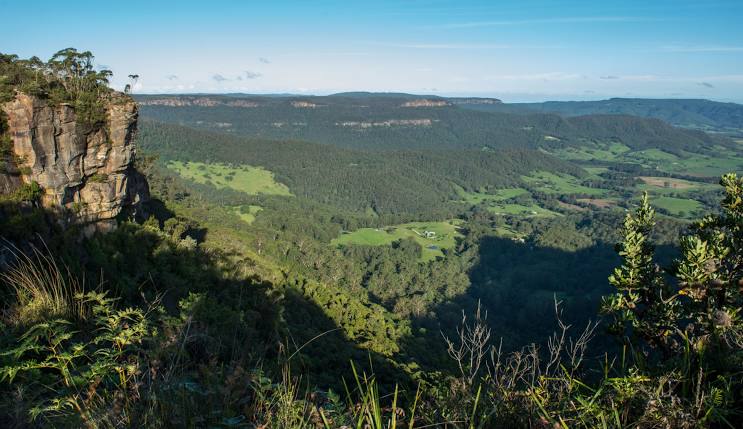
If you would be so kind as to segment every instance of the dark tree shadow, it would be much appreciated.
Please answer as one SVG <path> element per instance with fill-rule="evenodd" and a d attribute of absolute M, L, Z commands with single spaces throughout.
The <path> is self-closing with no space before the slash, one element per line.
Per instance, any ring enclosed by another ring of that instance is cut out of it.
<path fill-rule="evenodd" d="M 361 347 L 348 338 L 340 327 L 325 314 L 324 310 L 308 300 L 296 290 L 288 289 L 284 298 L 285 308 L 284 317 L 287 329 L 288 354 L 292 354 L 297 350 L 301 350 L 292 359 L 292 368 L 300 374 L 307 374 L 309 385 L 340 392 L 344 391 L 343 380 L 347 383 L 349 388 L 353 389 L 355 385 L 351 362 L 360 373 L 365 372 L 376 377 L 383 392 L 393 391 L 396 383 L 403 390 L 414 388 L 408 374 L 393 364 L 390 359 L 378 353 Z"/>
<path fill-rule="evenodd" d="M 85 238 L 81 228 L 61 228 L 52 221 L 56 214 L 30 205 L 0 205 L 0 233 L 22 249 L 47 249 L 60 262 L 69 267 L 72 274 L 85 281 L 86 288 L 108 293 L 122 308 L 133 306 L 145 308 L 153 302 L 163 306 L 166 318 L 192 318 L 190 335 L 194 340 L 183 343 L 188 367 L 227 365 L 234 362 L 265 369 L 278 382 L 288 358 L 293 375 L 302 377 L 303 388 L 344 392 L 344 379 L 350 388 L 355 386 L 351 365 L 352 361 L 359 372 L 377 376 L 383 392 L 392 390 L 397 382 L 405 389 L 412 385 L 405 372 L 397 368 L 387 357 L 364 348 L 347 337 L 342 329 L 319 306 L 302 295 L 299 289 L 289 284 L 273 284 L 254 275 L 247 277 L 241 274 L 240 255 L 212 250 L 205 252 L 168 239 L 164 233 L 143 225 L 122 222 L 115 230 Z M 161 201 L 152 198 L 146 207 L 161 225 L 174 215 Z M 209 233 L 207 229 L 189 224 L 186 234 L 200 241 Z"/>
<path fill-rule="evenodd" d="M 492 342 L 498 346 L 501 339 L 504 352 L 518 350 L 532 343 L 543 344 L 557 328 L 555 300 L 560 303 L 561 319 L 574 327 L 574 333 L 578 333 L 591 321 L 600 320 L 599 309 L 602 296 L 613 292 L 607 278 L 620 263 L 613 244 L 601 243 L 573 252 L 547 247 L 541 247 L 493 236 L 485 236 L 480 243 L 478 263 L 469 272 L 471 285 L 467 292 L 448 302 L 435 306 L 426 316 L 413 319 L 414 331 L 422 335 L 404 339 L 403 348 L 405 354 L 420 357 L 420 363 L 429 368 L 452 368 L 452 362 L 447 357 L 443 336 L 456 337 L 463 313 L 471 320 L 479 302 L 487 313 L 487 320 L 492 332 Z M 615 339 L 606 335 L 603 326 L 599 326 L 593 343 L 595 350 L 601 353 L 614 348 Z M 670 246 L 661 246 L 655 251 L 661 266 L 668 266 L 675 255 L 675 249 Z"/>

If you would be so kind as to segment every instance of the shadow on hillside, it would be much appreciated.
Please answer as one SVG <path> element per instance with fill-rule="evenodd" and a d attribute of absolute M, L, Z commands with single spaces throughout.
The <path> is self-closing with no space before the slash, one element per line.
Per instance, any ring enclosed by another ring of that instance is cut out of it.
<path fill-rule="evenodd" d="M 399 384 L 402 390 L 413 388 L 411 381 L 406 373 L 393 365 L 387 358 L 373 351 L 361 347 L 346 337 L 343 331 L 333 320 L 326 316 L 323 309 L 308 300 L 295 290 L 287 289 L 285 296 L 285 311 L 284 316 L 289 331 L 287 337 L 289 355 L 298 349 L 302 349 L 292 360 L 292 370 L 299 374 L 308 374 L 308 384 L 323 389 L 330 388 L 337 392 L 344 392 L 343 379 L 351 389 L 355 384 L 351 364 L 355 366 L 359 373 L 366 372 L 368 376 L 374 374 L 379 382 L 382 391 L 387 392 L 394 390 L 394 384 Z"/>
<path fill-rule="evenodd" d="M 410 384 L 402 371 L 396 370 L 385 357 L 355 345 L 323 310 L 291 287 L 271 284 L 253 275 L 246 276 L 245 261 L 233 255 L 211 249 L 206 253 L 186 238 L 202 238 L 208 231 L 185 221 L 183 225 L 159 230 L 148 224 L 121 223 L 116 230 L 83 239 L 80 231 L 62 230 L 52 222 L 55 215 L 37 207 L 4 207 L 0 215 L 0 233 L 24 251 L 47 248 L 58 262 L 63 262 L 78 279 L 85 279 L 85 287 L 106 293 L 117 300 L 116 306 L 147 308 L 153 304 L 162 306 L 164 313 L 157 317 L 164 317 L 166 334 L 169 325 L 176 326 L 184 320 L 189 320 L 188 340 L 183 340 L 181 364 L 184 373 L 206 367 L 216 368 L 239 365 L 247 369 L 261 368 L 277 382 L 281 380 L 283 366 L 289 356 L 292 375 L 302 377 L 300 389 L 331 388 L 337 392 L 344 392 L 343 381 L 354 387 L 351 360 L 360 373 L 375 374 L 386 383 Z M 159 200 L 151 200 L 150 210 L 154 207 L 160 226 L 173 215 Z M 155 349 L 168 346 L 164 343 L 154 345 Z"/>
<path fill-rule="evenodd" d="M 577 336 L 590 320 L 596 321 L 602 296 L 611 292 L 607 278 L 620 261 L 612 245 L 601 243 L 573 252 L 547 247 L 538 247 L 504 238 L 485 236 L 480 243 L 478 263 L 469 272 L 471 285 L 466 294 L 432 308 L 427 315 L 413 319 L 414 332 L 425 332 L 419 337 L 406 339 L 402 347 L 405 353 L 421 357 L 425 366 L 452 365 L 447 357 L 442 334 L 454 339 L 457 335 L 456 328 L 460 325 L 463 311 L 471 321 L 479 302 L 487 313 L 489 325 L 492 329 L 492 342 L 497 345 L 502 337 L 503 351 L 515 351 L 531 343 L 543 344 L 557 328 L 554 302 L 556 298 L 561 304 L 562 320 L 574 327 L 573 333 Z M 594 340 L 595 350 L 605 350 L 613 344 L 613 339 L 606 336 L 600 327 Z M 663 246 L 656 249 L 662 264 L 669 264 L 674 251 L 668 246 Z"/>
<path fill-rule="evenodd" d="M 273 284 L 254 275 L 245 278 L 245 264 L 250 264 L 243 256 L 213 249 L 203 252 L 185 245 L 163 246 L 162 233 L 138 226 L 124 224 L 116 231 L 87 242 L 88 254 L 105 256 L 90 265 L 95 268 L 102 268 L 110 279 L 113 274 L 117 295 L 136 300 L 138 295 L 152 300 L 162 293 L 162 301 L 170 313 L 174 314 L 196 295 L 201 296 L 191 311 L 198 317 L 205 341 L 190 348 L 193 365 L 208 365 L 218 350 L 222 363 L 228 363 L 237 360 L 269 371 L 278 382 L 287 358 L 293 375 L 302 377 L 305 389 L 332 388 L 337 392 L 343 392 L 343 380 L 353 386 L 351 360 L 359 371 L 376 374 L 381 378 L 406 384 L 404 373 L 398 371 L 382 356 L 360 347 L 346 337 L 339 327 L 321 308 L 290 286 Z M 183 238 L 187 236 L 201 241 L 208 233 L 208 228 L 195 227 L 186 221 Z M 126 262 L 118 264 L 106 256 L 118 253 L 126 256 L 117 260 Z"/>
<path fill-rule="evenodd" d="M 149 200 L 144 203 L 144 210 L 148 215 L 152 215 L 157 219 L 160 226 L 162 227 L 165 221 L 168 219 L 175 217 L 175 213 L 167 207 L 165 203 L 159 199 L 151 197 Z"/>

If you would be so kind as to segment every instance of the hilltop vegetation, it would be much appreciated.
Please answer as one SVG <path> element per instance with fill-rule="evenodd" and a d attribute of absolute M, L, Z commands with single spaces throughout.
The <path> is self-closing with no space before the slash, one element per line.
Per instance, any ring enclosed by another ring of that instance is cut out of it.
<path fill-rule="evenodd" d="M 6 102 L 13 99 L 17 91 L 48 100 L 54 104 L 69 103 L 75 106 L 77 117 L 86 125 L 92 125 L 105 120 L 104 99 L 111 91 L 107 85 L 112 73 L 109 69 L 95 70 L 94 65 L 94 56 L 90 51 L 80 52 L 73 48 L 68 48 L 56 52 L 46 63 L 35 56 L 26 60 L 19 59 L 17 55 L 0 53 L 0 102 Z"/>

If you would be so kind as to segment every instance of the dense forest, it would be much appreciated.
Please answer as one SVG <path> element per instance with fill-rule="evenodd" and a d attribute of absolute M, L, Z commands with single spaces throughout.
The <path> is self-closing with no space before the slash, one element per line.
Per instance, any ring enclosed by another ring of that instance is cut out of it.
<path fill-rule="evenodd" d="M 379 214 L 396 213 L 453 213 L 450 201 L 456 197 L 455 185 L 470 189 L 511 187 L 524 183 L 519 176 L 537 170 L 581 175 L 580 168 L 535 150 L 505 149 L 494 151 L 468 150 L 449 150 L 418 152 L 406 151 L 387 152 L 380 154 L 297 141 L 278 141 L 251 139 L 199 131 L 184 127 L 143 121 L 140 139 L 143 150 L 157 153 L 162 161 L 202 161 L 237 165 L 246 164 L 266 167 L 275 173 L 278 181 L 285 184 L 298 195 L 345 209 L 363 211 L 368 208 Z"/>
<path fill-rule="evenodd" d="M 0 424 L 9 427 L 432 427 L 738 427 L 742 418 L 740 288 L 743 241 L 743 179 L 731 173 L 720 179 L 710 163 L 739 168 L 739 152 L 732 140 L 675 128 L 660 121 L 618 116 L 594 116 L 566 119 L 553 115 L 494 114 L 463 109 L 461 100 L 430 98 L 419 108 L 421 97 L 398 94 L 375 95 L 354 93 L 328 97 L 177 96 L 141 96 L 137 169 L 148 178 L 151 197 L 138 212 L 123 214 L 113 232 L 83 235 L 83 226 L 62 226 L 31 191 L 1 200 L 0 233 L 4 239 L 0 329 Z M 0 59 L 5 95 L 27 90 L 38 68 L 45 77 L 37 94 L 52 103 L 75 101 L 49 93 L 61 82 L 75 86 L 90 73 L 71 75 L 53 65 L 4 55 Z M 88 56 L 66 51 L 69 64 L 85 66 Z M 662 170 L 652 162 L 674 157 L 678 169 Z M 80 99 L 99 93 L 98 86 L 82 87 Z M 287 131 L 273 122 L 298 122 Z M 334 126 L 362 121 L 373 125 Z"/>
<path fill-rule="evenodd" d="M 139 96 L 143 116 L 159 121 L 247 136 L 281 140 L 301 140 L 367 150 L 402 150 L 526 148 L 580 146 L 586 141 L 619 141 L 634 149 L 658 148 L 672 152 L 704 150 L 716 144 L 730 146 L 731 141 L 695 131 L 675 128 L 659 120 L 623 115 L 591 115 L 582 117 L 566 118 L 553 114 L 534 113 L 526 114 L 477 111 L 442 100 L 443 105 L 430 106 L 436 99 L 394 96 L 350 95 L 315 97 L 286 97 L 190 96 Z M 425 103 L 419 107 L 406 107 L 409 102 Z"/>

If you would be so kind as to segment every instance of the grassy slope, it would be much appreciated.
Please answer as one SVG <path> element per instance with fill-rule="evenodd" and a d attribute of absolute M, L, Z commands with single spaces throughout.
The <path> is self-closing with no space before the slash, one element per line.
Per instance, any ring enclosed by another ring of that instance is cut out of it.
<path fill-rule="evenodd" d="M 236 215 L 244 222 L 250 225 L 254 222 L 257 215 L 264 208 L 256 205 L 248 205 L 246 206 L 240 206 L 234 207 Z"/>
<path fill-rule="evenodd" d="M 244 165 L 233 167 L 222 164 L 207 164 L 199 162 L 189 162 L 171 161 L 166 166 L 185 178 L 203 184 L 209 183 L 218 188 L 229 188 L 252 195 L 260 194 L 290 196 L 292 195 L 288 188 L 284 185 L 275 181 L 273 173 L 262 168 Z"/>
<path fill-rule="evenodd" d="M 569 146 L 551 151 L 562 159 L 578 161 L 588 161 L 592 160 L 615 161 L 619 159 L 625 154 L 631 150 L 627 145 L 616 142 L 605 144 L 587 144 L 581 147 L 573 147 Z"/>
<path fill-rule="evenodd" d="M 365 245 L 376 246 L 387 245 L 400 239 L 411 238 L 421 245 L 422 249 L 421 261 L 426 262 L 443 256 L 442 249 L 452 249 L 456 244 L 456 238 L 462 235 L 457 231 L 458 219 L 444 222 L 415 222 L 381 228 L 363 228 L 350 233 L 346 233 L 331 242 L 332 245 Z M 425 231 L 431 231 L 436 233 L 435 238 L 427 238 L 422 235 Z"/>
<path fill-rule="evenodd" d="M 652 198 L 652 204 L 657 207 L 664 209 L 675 216 L 679 216 L 683 215 L 688 217 L 693 213 L 703 208 L 702 204 L 692 199 L 670 197 L 662 196 L 663 197 Z"/>
<path fill-rule="evenodd" d="M 580 148 L 570 147 L 556 149 L 549 152 L 560 158 L 580 162 L 589 166 L 592 162 L 619 162 L 637 164 L 650 168 L 654 168 L 664 172 L 686 174 L 707 177 L 716 177 L 730 171 L 743 171 L 743 159 L 738 152 L 728 148 L 720 147 L 715 150 L 714 155 L 685 152 L 674 154 L 655 148 L 633 151 L 628 147 L 618 143 L 592 143 Z"/>
<path fill-rule="evenodd" d="M 540 207 L 535 204 L 531 204 L 527 205 L 515 203 L 510 203 L 506 201 L 516 197 L 530 194 L 528 190 L 523 188 L 504 188 L 495 190 L 491 193 L 483 192 L 470 192 L 466 191 L 460 187 L 457 187 L 457 191 L 463 202 L 472 205 L 486 204 L 488 210 L 496 214 L 519 215 L 528 217 L 535 216 L 554 216 L 558 214 L 551 211 Z M 561 177 L 556 175 L 554 177 Z"/>
<path fill-rule="evenodd" d="M 714 176 L 718 176 L 731 171 L 743 171 L 743 158 L 729 151 L 722 151 L 718 152 L 721 156 L 706 156 L 702 155 L 679 159 L 658 166 L 659 169 L 666 172 L 672 172 L 709 177 Z"/>
<path fill-rule="evenodd" d="M 568 175 L 559 175 L 542 171 L 533 173 L 531 175 L 522 177 L 525 181 L 533 186 L 536 190 L 550 194 L 577 194 L 602 195 L 606 193 L 606 190 L 597 188 L 591 188 L 581 185 L 576 178 Z"/>
<path fill-rule="evenodd" d="M 462 198 L 464 202 L 475 205 L 488 201 L 501 201 L 513 198 L 528 193 L 527 189 L 519 188 L 506 188 L 498 189 L 492 193 L 478 192 L 469 192 L 458 186 L 456 188 L 457 192 Z"/>
<path fill-rule="evenodd" d="M 714 178 L 731 171 L 743 171 L 743 157 L 740 152 L 726 147 L 718 147 L 712 152 L 706 154 L 683 152 L 674 154 L 655 148 L 634 151 L 615 143 L 593 143 L 581 148 L 562 148 L 550 152 L 561 158 L 572 160 L 580 164 L 595 178 L 607 171 L 606 163 L 619 163 L 640 165 L 644 168 L 664 173 L 683 174 L 691 177 Z M 634 196 L 645 190 L 650 193 L 653 204 L 668 211 L 673 216 L 688 217 L 694 212 L 700 210 L 703 206 L 700 202 L 690 198 L 683 198 L 683 195 L 704 192 L 716 192 L 719 187 L 707 181 L 687 180 L 650 175 L 637 177 L 642 183 L 625 189 Z M 576 188 L 564 183 L 553 174 L 542 177 L 544 184 L 536 188 L 546 192 L 559 193 L 575 192 Z M 608 190 L 602 195 L 599 191 L 592 194 L 598 197 L 608 197 L 614 199 L 620 196 Z M 532 179 L 532 183 L 540 183 Z"/>
<path fill-rule="evenodd" d="M 636 186 L 636 190 L 647 191 L 654 194 L 673 194 L 697 191 L 714 191 L 719 189 L 718 185 L 709 183 L 695 182 L 687 180 L 664 177 L 641 176 L 637 177 L 645 183 Z"/>
<path fill-rule="evenodd" d="M 488 209 L 489 211 L 496 214 L 512 215 L 516 215 L 528 217 L 535 216 L 555 216 L 559 214 L 534 204 L 530 205 L 526 205 L 511 203 L 492 204 Z"/>

